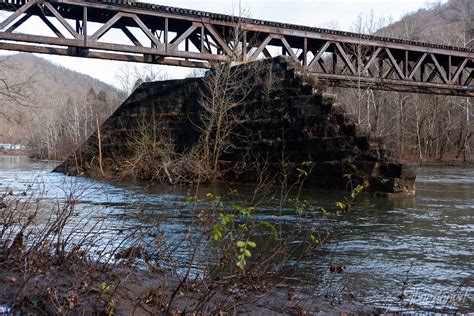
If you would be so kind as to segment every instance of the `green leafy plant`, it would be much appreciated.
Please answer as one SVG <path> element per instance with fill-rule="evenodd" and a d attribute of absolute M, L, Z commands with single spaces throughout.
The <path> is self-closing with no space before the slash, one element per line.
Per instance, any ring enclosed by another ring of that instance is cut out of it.
<path fill-rule="evenodd" d="M 222 238 L 224 237 L 224 229 L 231 223 L 235 216 L 235 215 L 220 213 L 218 218 L 214 223 L 212 226 L 211 234 L 214 240 L 217 241 Z"/>
<path fill-rule="evenodd" d="M 252 255 L 249 249 L 250 248 L 256 248 L 256 243 L 248 240 L 246 241 L 237 241 L 236 245 L 238 250 L 238 253 L 236 257 L 236 265 L 239 269 L 244 270 L 247 264 L 246 259 L 251 257 Z"/>
<path fill-rule="evenodd" d="M 312 234 L 310 236 L 310 242 L 315 245 L 320 245 L 321 242 L 320 241 L 317 237 Z"/>
<path fill-rule="evenodd" d="M 312 170 L 314 165 L 314 162 L 310 161 L 306 161 L 302 163 L 301 163 L 300 167 L 295 168 L 298 172 L 300 177 L 304 177 L 304 178 L 308 177 Z"/>
<path fill-rule="evenodd" d="M 352 207 L 352 206 L 356 199 L 358 195 L 359 195 L 363 192 L 364 188 L 365 187 L 359 184 L 352 190 L 349 196 L 345 198 L 345 202 L 339 201 L 335 203 L 338 210 L 336 215 L 341 215 L 350 211 Z"/>

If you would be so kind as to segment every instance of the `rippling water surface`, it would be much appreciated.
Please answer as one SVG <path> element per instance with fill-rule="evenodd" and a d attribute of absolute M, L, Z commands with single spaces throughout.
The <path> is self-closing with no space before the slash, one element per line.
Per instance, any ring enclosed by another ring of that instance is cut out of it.
<path fill-rule="evenodd" d="M 319 273 L 326 290 L 340 290 L 353 294 L 356 300 L 372 305 L 395 308 L 400 305 L 400 294 L 405 294 L 404 302 L 410 301 L 419 308 L 427 310 L 444 307 L 474 312 L 474 168 L 452 167 L 421 167 L 418 172 L 416 197 L 400 197 L 388 199 L 377 198 L 367 195 L 360 197 L 350 215 L 332 219 L 333 231 L 325 251 L 298 263 L 299 273 Z M 186 233 L 186 225 L 190 220 L 186 198 L 189 188 L 170 188 L 104 183 L 84 178 L 74 178 L 50 172 L 57 163 L 42 161 L 35 161 L 19 156 L 0 156 L 0 190 L 10 188 L 16 192 L 22 192 L 31 184 L 49 200 L 63 199 L 70 190 L 83 191 L 79 212 L 93 212 L 99 219 L 103 214 L 113 214 L 108 219 L 104 236 L 134 225 L 154 225 L 155 216 L 167 238 L 178 238 Z M 341 199 L 343 192 L 308 191 L 304 193 L 311 202 L 321 207 L 334 208 L 334 202 Z M 327 262 L 331 260 L 347 267 L 342 276 L 335 280 L 327 271 Z M 259 211 L 259 216 L 267 219 L 273 217 L 271 205 Z M 139 205 L 147 204 L 146 222 L 140 214 Z M 289 213 L 284 219 L 287 224 L 297 219 Z M 203 188 L 203 193 L 211 189 Z"/>

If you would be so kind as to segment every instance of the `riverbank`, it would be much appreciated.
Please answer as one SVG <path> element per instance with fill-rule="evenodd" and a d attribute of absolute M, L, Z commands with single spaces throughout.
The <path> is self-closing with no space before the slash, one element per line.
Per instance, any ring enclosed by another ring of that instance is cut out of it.
<path fill-rule="evenodd" d="M 256 221 L 245 213 L 251 210 L 239 208 L 239 221 L 232 224 L 234 215 L 226 214 L 219 205 L 218 219 L 211 218 L 221 200 L 207 194 L 209 205 L 199 212 L 199 223 L 187 226 L 187 234 L 177 239 L 166 236 L 155 227 L 131 226 L 113 235 L 109 235 L 105 223 L 110 214 L 97 218 L 98 208 L 90 210 L 89 217 L 78 220 L 79 197 L 86 198 L 92 197 L 80 188 L 66 189 L 67 199 L 58 201 L 54 206 L 30 185 L 25 191 L 15 191 L 12 187 L 8 187 L 0 200 L 0 219 L 3 225 L 0 235 L 0 306 L 11 313 L 32 314 L 80 314 L 135 315 L 158 314 L 176 315 L 185 314 L 280 314 L 357 313 L 368 314 L 374 310 L 357 304 L 337 290 L 323 293 L 318 290 L 322 283 L 295 278 L 288 268 L 281 270 L 280 265 L 290 259 L 302 259 L 294 255 L 293 236 L 284 236 L 270 222 Z M 272 233 L 279 235 L 278 241 L 267 243 L 257 238 L 256 223 L 272 227 Z M 300 243 L 300 251 L 315 251 L 321 248 L 323 240 L 306 244 Z M 332 274 L 342 275 L 344 267 L 331 262 L 326 269 Z M 175 257 L 180 248 L 190 254 Z M 196 254 L 196 249 L 202 249 L 203 256 Z M 190 231 L 197 231 L 193 238 Z M 206 227 L 214 227 L 210 233 Z M 208 234 L 214 237 L 209 240 Z M 211 220 L 203 220 L 209 216 Z"/>
<path fill-rule="evenodd" d="M 161 314 L 178 315 L 183 314 L 260 315 L 308 315 L 327 314 L 340 315 L 346 313 L 362 315 L 381 314 L 384 309 L 376 309 L 349 302 L 343 302 L 312 293 L 307 289 L 285 285 L 268 288 L 263 288 L 259 285 L 249 285 L 245 288 L 237 287 L 223 279 L 210 291 L 205 282 L 187 282 L 181 284 L 182 280 L 177 276 L 170 275 L 165 272 L 148 272 L 141 270 L 121 267 L 100 269 L 95 266 L 80 265 L 77 261 L 73 266 L 67 263 L 60 266 L 45 267 L 37 273 L 28 275 L 30 282 L 23 283 L 24 272 L 5 271 L 5 263 L 0 270 L 1 289 L 0 304 L 4 308 L 15 301 L 15 307 L 9 311 L 25 314 L 61 314 L 74 313 L 86 315 L 99 314 L 130 315 L 154 315 Z"/>
<path fill-rule="evenodd" d="M 5 149 L 0 149 L 0 155 L 18 156 L 27 156 L 26 153 L 26 151 L 14 149 L 15 150 Z"/>
<path fill-rule="evenodd" d="M 278 213 L 278 201 L 261 203 L 255 216 L 273 224 L 287 236 L 291 233 L 295 245 L 299 245 L 307 234 L 299 231 L 298 226 L 311 227 L 315 226 L 330 227 L 331 234 L 323 249 L 302 254 L 295 253 L 275 267 L 292 273 L 294 280 L 287 278 L 283 285 L 289 287 L 312 284 L 312 293 L 322 293 L 313 303 L 322 304 L 321 311 L 335 297 L 358 306 L 377 307 L 394 311 L 465 313 L 474 311 L 472 277 L 474 254 L 470 246 L 473 242 L 472 215 L 474 168 L 420 167 L 418 171 L 417 196 L 392 199 L 378 199 L 368 195 L 359 195 L 350 213 L 343 216 L 334 216 L 335 201 L 340 201 L 346 192 L 303 190 L 301 201 L 306 200 L 312 211 L 323 208 L 331 214 L 322 222 L 313 217 L 303 218 L 287 208 Z M 198 218 L 199 212 L 194 212 L 191 198 L 195 193 L 204 202 L 195 209 L 199 211 L 208 208 L 207 193 L 211 192 L 223 196 L 229 189 L 224 187 L 201 187 L 197 190 L 186 186 L 155 186 L 132 183 L 106 183 L 83 177 L 70 177 L 50 172 L 56 164 L 17 156 L 0 156 L 0 189 L 10 188 L 16 196 L 28 188 L 40 195 L 45 205 L 57 205 L 59 201 L 65 201 L 71 189 L 76 191 L 75 211 L 67 230 L 71 229 L 82 223 L 101 223 L 79 232 L 92 231 L 98 238 L 98 246 L 104 247 L 124 239 L 124 233 L 139 229 L 162 236 L 175 247 L 158 249 L 161 257 L 173 252 L 172 262 L 188 262 L 189 246 L 176 241 L 186 239 L 191 224 Z M 205 256 L 200 257 L 201 262 L 214 262 L 217 247 L 207 242 L 200 248 Z M 244 199 L 235 198 L 234 202 L 251 199 L 253 191 L 248 186 L 233 187 Z M 175 265 L 166 270 L 168 261 L 162 260 L 165 271 L 178 271 L 181 277 L 186 270 L 186 265 Z M 346 267 L 342 274 L 331 273 L 327 267 L 331 261 Z M 404 288 L 406 298 L 415 297 L 415 306 L 401 306 L 400 296 Z M 39 214 L 42 224 L 55 212 L 53 207 L 47 207 Z M 454 297 L 458 291 L 470 294 L 460 302 L 446 302 L 446 297 Z M 266 248 L 262 240 L 258 239 L 257 250 Z M 26 274 L 18 274 L 17 282 L 22 281 Z M 95 250 L 88 249 L 93 259 Z M 256 304 L 265 304 L 265 297 Z M 146 265 L 131 266 L 146 269 Z M 191 281 L 197 277 L 194 269 Z M 290 305 L 299 302 L 287 300 Z M 268 236 L 266 229 L 261 236 Z M 328 295 L 329 301 L 325 301 L 324 295 Z M 282 301 L 286 294 L 280 295 Z"/>
<path fill-rule="evenodd" d="M 430 167 L 428 166 L 451 167 L 474 167 L 474 161 L 465 161 L 467 162 L 461 161 L 429 161 L 431 162 L 418 163 L 419 166 L 425 166 Z"/>

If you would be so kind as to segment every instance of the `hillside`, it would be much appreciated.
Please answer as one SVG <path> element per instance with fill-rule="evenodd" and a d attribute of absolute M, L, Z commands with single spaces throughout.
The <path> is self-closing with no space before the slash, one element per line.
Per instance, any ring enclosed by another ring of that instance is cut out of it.
<path fill-rule="evenodd" d="M 376 34 L 379 35 L 412 40 L 429 42 L 462 47 L 474 48 L 474 8 L 474 0 L 449 0 L 447 3 L 430 5 L 425 8 L 406 15 L 401 20 L 394 23 L 377 31 Z"/>
<path fill-rule="evenodd" d="M 30 88 L 28 92 L 30 98 L 36 103 L 47 105 L 52 99 L 63 98 L 68 98 L 72 96 L 85 96 L 91 88 L 97 91 L 102 91 L 113 94 L 119 92 L 114 87 L 87 75 L 79 73 L 61 66 L 53 63 L 45 59 L 29 53 L 21 53 L 13 55 L 7 56 L 3 59 L 9 67 L 8 72 L 4 72 L 7 80 L 10 84 L 26 83 Z"/>
<path fill-rule="evenodd" d="M 474 119 L 473 98 L 453 97 L 424 94 L 391 92 L 387 91 L 372 91 L 361 96 L 357 90 L 345 89 L 335 89 L 340 102 L 347 105 L 345 109 L 358 117 L 359 122 L 363 122 L 369 125 L 374 135 L 382 137 L 389 148 L 398 152 L 401 158 L 405 161 L 425 163 L 433 163 L 461 161 L 465 162 L 474 161 L 474 132 L 472 123 Z M 474 0 L 449 0 L 443 4 L 427 5 L 424 9 L 408 14 L 401 19 L 376 31 L 374 27 L 364 31 L 375 35 L 463 47 L 474 49 Z M 371 25 L 370 15 L 368 21 L 360 20 L 358 25 Z"/>
<path fill-rule="evenodd" d="M 64 141 L 69 144 L 71 140 L 63 140 L 65 134 L 72 134 L 71 129 L 75 129 L 75 133 L 81 132 L 81 137 L 76 137 L 75 143 L 86 137 L 95 125 L 92 119 L 109 115 L 113 110 L 118 102 L 119 89 L 86 75 L 68 69 L 32 54 L 22 53 L 4 57 L 0 59 L 0 75 L 6 84 L 0 87 L 0 142 L 11 143 L 33 144 L 39 148 L 46 146 L 51 148 L 56 140 Z M 72 144 L 65 147 L 72 147 Z"/>

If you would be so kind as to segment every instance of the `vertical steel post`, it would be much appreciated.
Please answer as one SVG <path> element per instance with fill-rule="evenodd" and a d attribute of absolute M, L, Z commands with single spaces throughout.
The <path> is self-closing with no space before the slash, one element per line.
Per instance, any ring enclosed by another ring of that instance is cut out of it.
<path fill-rule="evenodd" d="M 83 15 L 82 30 L 84 42 L 84 47 L 87 48 L 87 43 L 88 37 L 87 28 L 88 12 L 87 7 L 84 7 L 83 10 Z"/>

